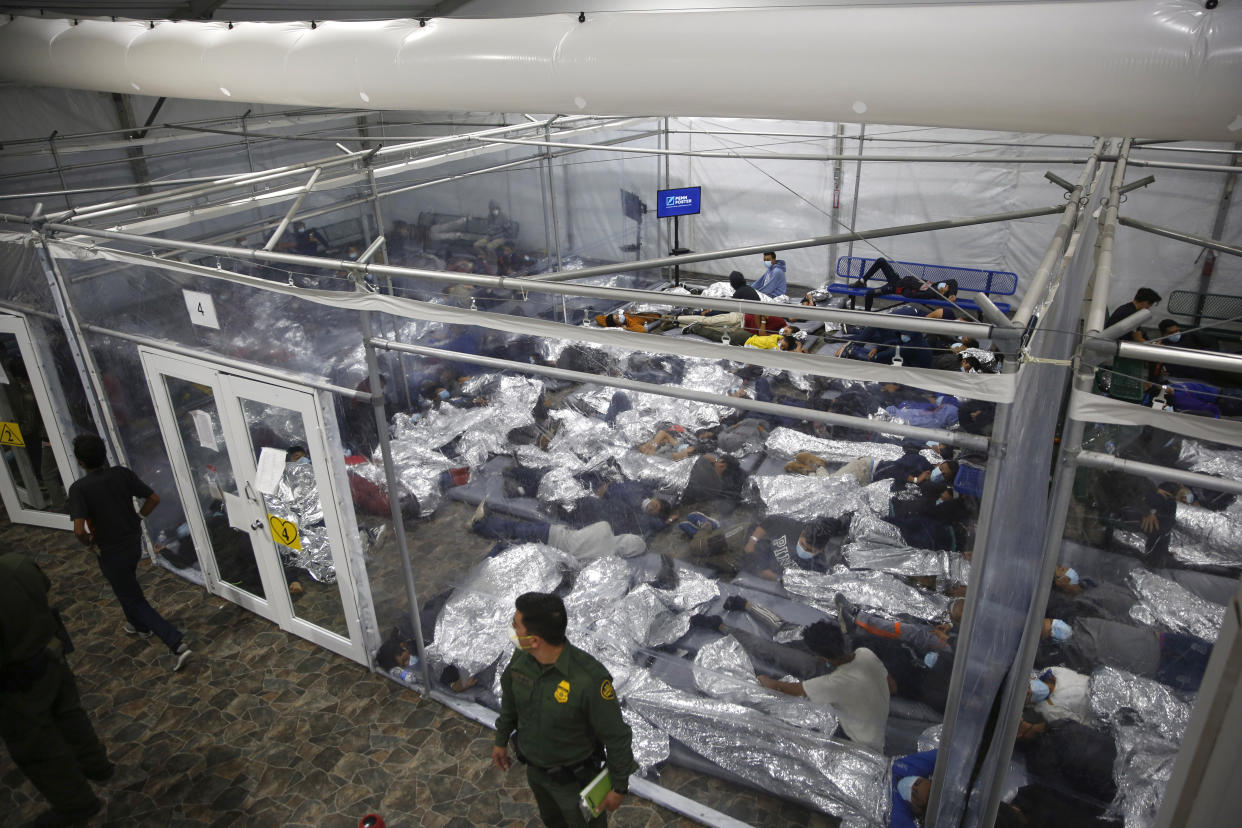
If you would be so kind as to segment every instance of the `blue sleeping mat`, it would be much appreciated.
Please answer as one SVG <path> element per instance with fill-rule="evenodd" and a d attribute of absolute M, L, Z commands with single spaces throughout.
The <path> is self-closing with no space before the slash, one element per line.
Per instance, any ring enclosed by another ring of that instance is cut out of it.
<path fill-rule="evenodd" d="M 472 473 L 470 481 L 464 485 L 451 488 L 444 495 L 449 499 L 475 505 L 486 499 L 489 508 L 523 519 L 535 521 L 551 520 L 543 511 L 538 500 L 531 497 L 512 498 L 505 495 L 503 471 L 514 462 L 511 458 L 500 456 L 490 458 L 482 467 Z"/>

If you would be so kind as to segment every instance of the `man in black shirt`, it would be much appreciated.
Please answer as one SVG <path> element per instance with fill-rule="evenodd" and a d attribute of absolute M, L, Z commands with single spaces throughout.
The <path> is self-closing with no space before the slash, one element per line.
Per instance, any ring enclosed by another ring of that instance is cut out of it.
<path fill-rule="evenodd" d="M 1108 328 L 1132 315 L 1140 310 L 1149 309 L 1161 301 L 1161 296 L 1155 291 L 1147 287 L 1141 287 L 1137 291 L 1133 300 L 1118 307 L 1108 317 L 1104 327 Z M 1136 329 L 1121 339 L 1127 341 L 1146 342 L 1147 340 L 1141 330 Z"/>
<path fill-rule="evenodd" d="M 744 275 L 739 271 L 734 270 L 730 274 L 730 284 L 734 289 L 734 293 L 732 298 L 753 301 L 761 301 L 758 292 L 746 282 Z"/>
<path fill-rule="evenodd" d="M 85 546 L 95 547 L 101 571 L 113 589 L 127 620 L 125 632 L 145 638 L 157 634 L 174 656 L 173 672 L 179 671 L 192 654 L 180 631 L 165 619 L 147 602 L 136 576 L 137 564 L 141 557 L 140 520 L 150 514 L 159 503 L 160 497 L 131 470 L 122 466 L 108 466 L 103 442 L 97 435 L 81 435 L 74 440 L 75 457 L 88 474 L 72 484 L 68 492 L 69 511 L 74 523 L 74 533 Z M 133 508 L 132 498 L 142 498 L 143 502 L 137 514 Z"/>

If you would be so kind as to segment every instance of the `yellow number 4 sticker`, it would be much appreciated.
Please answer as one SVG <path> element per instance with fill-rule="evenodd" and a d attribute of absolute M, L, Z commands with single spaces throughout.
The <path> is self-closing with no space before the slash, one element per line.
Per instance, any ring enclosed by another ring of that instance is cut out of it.
<path fill-rule="evenodd" d="M 285 520 L 272 514 L 268 514 L 268 523 L 274 541 L 289 548 L 301 551 L 302 549 L 297 522 Z"/>
<path fill-rule="evenodd" d="M 22 437 L 20 429 L 17 423 L 13 422 L 0 422 L 0 444 L 18 447 L 24 447 L 25 443 Z"/>

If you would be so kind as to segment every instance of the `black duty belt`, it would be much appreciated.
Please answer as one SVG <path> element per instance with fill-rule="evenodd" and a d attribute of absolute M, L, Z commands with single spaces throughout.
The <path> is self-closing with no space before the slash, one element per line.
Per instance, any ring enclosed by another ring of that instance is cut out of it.
<path fill-rule="evenodd" d="M 581 761 L 569 764 L 550 767 L 541 766 L 530 762 L 514 741 L 514 750 L 520 762 L 543 772 L 559 784 L 577 783 L 579 775 L 586 774 L 594 775 L 604 765 L 605 757 L 602 750 L 598 749 Z"/>

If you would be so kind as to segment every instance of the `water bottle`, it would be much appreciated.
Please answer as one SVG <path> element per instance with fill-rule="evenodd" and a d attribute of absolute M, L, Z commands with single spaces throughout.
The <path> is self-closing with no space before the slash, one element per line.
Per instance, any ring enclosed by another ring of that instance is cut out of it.
<path fill-rule="evenodd" d="M 416 673 L 414 668 L 417 666 L 418 660 L 417 656 L 411 656 L 410 662 L 407 667 L 395 666 L 389 671 L 394 678 L 404 684 L 409 684 L 414 681 Z"/>

